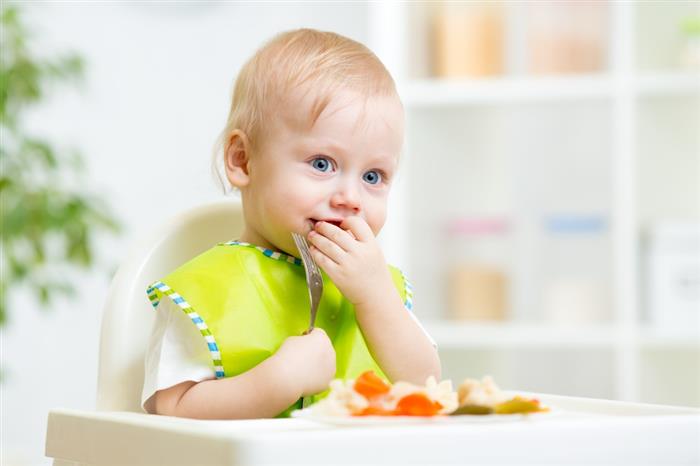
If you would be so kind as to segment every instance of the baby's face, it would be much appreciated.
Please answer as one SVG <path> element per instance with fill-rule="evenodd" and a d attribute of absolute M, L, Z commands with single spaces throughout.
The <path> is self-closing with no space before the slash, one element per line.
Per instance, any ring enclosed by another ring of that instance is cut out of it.
<path fill-rule="evenodd" d="M 391 96 L 365 98 L 354 93 L 346 92 L 336 96 L 324 110 L 311 128 L 300 115 L 309 115 L 311 104 L 308 96 L 282 110 L 258 153 L 251 157 L 249 167 L 250 183 L 241 190 L 245 206 L 247 227 L 242 240 L 296 255 L 296 250 L 290 232 L 308 233 L 316 221 L 323 220 L 338 224 L 348 216 L 358 216 L 364 219 L 376 236 L 385 223 L 389 188 L 396 173 L 403 139 L 403 109 L 397 97 Z"/>

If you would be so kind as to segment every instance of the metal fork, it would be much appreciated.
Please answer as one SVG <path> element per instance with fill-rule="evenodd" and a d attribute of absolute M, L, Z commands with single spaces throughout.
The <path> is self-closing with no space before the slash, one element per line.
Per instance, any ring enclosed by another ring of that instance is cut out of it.
<path fill-rule="evenodd" d="M 308 243 L 304 237 L 297 233 L 292 232 L 292 236 L 301 256 L 305 271 L 307 286 L 309 292 L 310 302 L 310 324 L 308 329 L 302 333 L 305 335 L 309 333 L 313 330 L 318 307 L 320 302 L 323 290 L 323 282 L 320 270 L 310 254 Z M 302 409 L 308 407 L 311 401 L 311 397 L 302 397 L 301 402 Z"/>
<path fill-rule="evenodd" d="M 310 323 L 309 327 L 303 334 L 305 335 L 311 332 L 314 327 L 317 311 L 323 291 L 323 282 L 321 273 L 317 265 L 313 259 L 310 253 L 308 244 L 306 240 L 302 235 L 293 232 L 292 235 L 295 243 L 301 255 L 302 262 L 303 262 L 310 299 Z"/>

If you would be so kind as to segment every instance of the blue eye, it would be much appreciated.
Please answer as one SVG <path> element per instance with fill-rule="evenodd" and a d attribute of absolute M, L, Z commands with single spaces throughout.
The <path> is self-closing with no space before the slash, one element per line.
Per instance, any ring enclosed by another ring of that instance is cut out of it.
<path fill-rule="evenodd" d="M 368 183 L 374 185 L 379 183 L 382 179 L 382 176 L 376 171 L 372 170 L 367 172 L 363 175 L 363 180 Z"/>
<path fill-rule="evenodd" d="M 323 172 L 327 172 L 328 171 L 332 168 L 332 164 L 331 163 L 327 158 L 323 157 L 317 157 L 310 162 L 313 168 L 314 168 L 319 171 Z"/>

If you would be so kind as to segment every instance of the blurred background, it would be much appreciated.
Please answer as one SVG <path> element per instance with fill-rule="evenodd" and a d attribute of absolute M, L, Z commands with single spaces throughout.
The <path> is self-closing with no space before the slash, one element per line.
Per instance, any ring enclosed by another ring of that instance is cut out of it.
<path fill-rule="evenodd" d="M 309 27 L 335 31 L 369 45 L 386 64 L 397 81 L 407 113 L 407 131 L 401 173 L 392 195 L 389 221 L 381 236 L 389 261 L 404 269 L 415 288 L 415 312 L 439 344 L 445 378 L 480 377 L 490 373 L 503 388 L 700 407 L 700 3 L 679 1 L 635 2 L 541 2 L 281 3 L 162 2 L 46 3 L 2 2 L 2 318 L 1 336 L 2 464 L 42 464 L 46 417 L 52 407 L 94 409 L 101 308 L 112 274 L 133 243 L 180 210 L 223 196 L 210 173 L 210 151 L 227 115 L 232 83 L 240 66 L 267 38 L 288 28 Z"/>

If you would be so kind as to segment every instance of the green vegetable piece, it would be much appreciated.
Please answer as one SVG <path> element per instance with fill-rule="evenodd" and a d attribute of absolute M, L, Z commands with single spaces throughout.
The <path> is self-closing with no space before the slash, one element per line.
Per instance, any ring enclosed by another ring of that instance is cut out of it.
<path fill-rule="evenodd" d="M 463 405 L 449 415 L 486 415 L 491 414 L 494 412 L 493 408 L 487 406 L 469 404 Z"/>
<path fill-rule="evenodd" d="M 539 404 L 539 402 L 535 400 L 529 400 L 518 397 L 512 399 L 495 406 L 495 414 L 523 414 L 543 411 Z"/>

